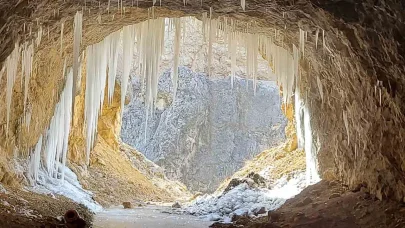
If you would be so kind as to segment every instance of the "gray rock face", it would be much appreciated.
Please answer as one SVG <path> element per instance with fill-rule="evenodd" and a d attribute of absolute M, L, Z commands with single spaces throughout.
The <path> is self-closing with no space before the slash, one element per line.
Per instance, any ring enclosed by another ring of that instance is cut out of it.
<path fill-rule="evenodd" d="M 195 73 L 188 68 L 180 67 L 179 72 L 179 83 L 176 97 L 174 100 L 171 92 L 172 84 L 169 71 L 165 73 L 160 77 L 157 107 L 153 114 L 149 115 L 146 128 L 146 115 L 141 87 L 138 78 L 132 79 L 132 101 L 124 108 L 121 137 L 124 142 L 136 148 L 148 158 L 164 168 L 168 177 L 178 179 L 187 185 L 190 189 L 205 192 L 213 191 L 223 179 L 229 176 L 242 167 L 245 161 L 253 157 L 263 150 L 274 146 L 285 139 L 284 131 L 286 120 L 280 109 L 280 102 L 278 86 L 272 82 L 259 81 L 257 85 L 256 96 L 253 91 L 253 82 L 249 81 L 248 89 L 244 79 L 236 79 L 232 90 L 230 77 L 209 79 L 205 74 Z"/>

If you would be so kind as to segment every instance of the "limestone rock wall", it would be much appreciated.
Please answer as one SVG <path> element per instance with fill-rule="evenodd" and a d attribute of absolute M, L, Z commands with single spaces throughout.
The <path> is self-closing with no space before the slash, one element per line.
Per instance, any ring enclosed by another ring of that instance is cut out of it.
<path fill-rule="evenodd" d="M 159 97 L 154 115 L 148 118 L 145 141 L 145 125 L 146 117 L 139 83 L 137 77 L 132 80 L 132 92 L 134 96 L 129 104 L 124 110 L 121 132 L 122 140 L 136 148 L 166 170 L 166 174 L 170 177 L 179 179 L 193 190 L 204 191 L 213 191 L 222 180 L 243 166 L 244 162 L 265 149 L 273 147 L 285 139 L 284 129 L 286 125 L 286 120 L 281 110 L 278 86 L 273 82 L 259 81 L 255 96 L 253 90 L 253 84 L 250 79 L 248 88 L 244 79 L 237 79 L 232 90 L 230 78 L 208 78 L 207 75 L 193 72 L 189 68 L 181 67 L 179 73 L 179 86 L 175 100 L 171 94 L 172 84 L 169 71 L 162 75 L 159 84 Z"/>

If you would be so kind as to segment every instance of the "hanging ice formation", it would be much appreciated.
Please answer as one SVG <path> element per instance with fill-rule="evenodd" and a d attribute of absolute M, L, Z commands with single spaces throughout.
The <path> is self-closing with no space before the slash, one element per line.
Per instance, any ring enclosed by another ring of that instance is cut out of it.
<path fill-rule="evenodd" d="M 38 48 L 40 44 L 42 39 L 43 31 L 42 26 L 40 26 L 37 33 L 36 44 L 36 45 Z"/>
<path fill-rule="evenodd" d="M 38 173 L 39 172 L 41 155 L 42 145 L 43 138 L 42 135 L 41 135 L 35 147 L 34 151 L 31 155 L 30 164 L 28 168 L 29 178 L 31 185 L 34 185 L 38 179 L 39 178 Z"/>
<path fill-rule="evenodd" d="M 108 64 L 108 98 L 109 104 L 111 104 L 113 97 L 115 87 L 115 83 L 116 77 L 117 72 L 119 47 L 121 35 L 121 30 L 115 32 L 110 35 L 110 46 L 109 55 L 110 53 Z"/>
<path fill-rule="evenodd" d="M 60 40 L 60 56 L 62 56 L 63 50 L 63 42 L 64 26 L 64 22 L 62 22 L 61 25 Z"/>
<path fill-rule="evenodd" d="M 110 41 L 110 37 L 106 37 L 102 42 L 86 47 L 86 55 L 87 59 L 86 66 L 86 80 L 85 103 L 85 115 L 86 137 L 86 163 L 89 164 L 90 158 L 90 152 L 94 144 L 97 132 L 97 128 L 98 118 L 102 108 L 104 99 L 104 91 L 106 86 L 107 76 L 107 59 L 109 56 Z"/>
<path fill-rule="evenodd" d="M 324 101 L 324 97 L 322 83 L 319 77 L 319 75 L 317 75 L 317 84 L 318 88 L 321 98 L 322 102 Z"/>
<path fill-rule="evenodd" d="M 299 30 L 300 34 L 300 38 L 299 43 L 300 47 L 300 51 L 303 57 L 305 53 L 305 32 L 301 29 Z"/>
<path fill-rule="evenodd" d="M 174 21 L 175 32 L 174 45 L 174 51 L 173 70 L 172 76 L 173 90 L 173 97 L 175 100 L 177 90 L 178 82 L 178 69 L 179 65 L 180 47 L 181 27 L 180 22 L 180 18 L 175 18 Z"/>
<path fill-rule="evenodd" d="M 3 65 L 0 71 L 0 83 L 1 83 L 2 78 L 4 74 L 6 68 L 5 65 Z"/>
<path fill-rule="evenodd" d="M 325 39 L 325 32 L 326 31 L 322 30 L 322 34 L 323 44 L 323 49 L 324 51 L 326 46 Z"/>
<path fill-rule="evenodd" d="M 318 46 L 319 32 L 319 28 L 317 28 L 315 36 L 315 44 L 316 50 Z"/>
<path fill-rule="evenodd" d="M 349 125 L 347 115 L 347 113 L 344 109 L 343 114 L 343 119 L 347 134 L 347 142 L 349 146 L 350 143 L 350 138 Z"/>
<path fill-rule="evenodd" d="M 132 67 L 133 54 L 134 46 L 134 41 L 135 35 L 134 30 L 135 26 L 125 26 L 123 29 L 123 71 L 121 81 L 121 107 L 124 107 L 125 98 L 127 89 L 130 71 Z M 121 114 L 123 110 L 124 109 L 121 109 Z"/>
<path fill-rule="evenodd" d="M 256 90 L 256 82 L 257 66 L 258 46 L 258 35 L 254 33 L 253 34 L 249 33 L 248 32 L 246 41 L 247 41 L 246 47 L 247 51 L 247 78 L 253 78 L 253 82 L 254 94 Z"/>
<path fill-rule="evenodd" d="M 235 29 L 234 24 L 232 19 L 231 24 L 231 28 L 230 28 L 232 32 L 229 34 L 228 35 L 228 47 L 229 53 L 231 60 L 231 87 L 233 88 L 236 74 L 236 70 L 237 66 L 236 63 L 236 59 L 237 43 L 236 34 L 234 31 Z"/>
<path fill-rule="evenodd" d="M 10 114 L 11 104 L 12 98 L 13 88 L 17 75 L 18 67 L 20 56 L 20 47 L 18 43 L 18 41 L 15 45 L 14 49 L 10 55 L 6 60 L 7 74 L 6 72 L 7 78 L 6 101 L 7 109 L 7 113 L 6 132 L 7 137 L 8 135 L 9 124 L 10 118 Z"/>
<path fill-rule="evenodd" d="M 318 176 L 316 165 L 317 167 L 316 160 L 316 152 L 313 147 L 313 143 L 312 130 L 310 120 L 311 119 L 308 107 L 304 106 L 303 110 L 304 118 L 304 138 L 305 144 L 304 148 L 306 155 L 306 180 L 308 185 L 314 183 L 318 182 L 320 179 L 319 174 Z"/>
<path fill-rule="evenodd" d="M 64 180 L 64 168 L 66 164 L 68 145 L 68 141 L 72 116 L 72 98 L 73 76 L 72 68 L 69 68 L 64 89 L 61 94 L 59 103 L 56 104 L 55 110 L 48 129 L 45 138 L 40 137 L 32 154 L 29 167 L 29 175 L 31 179 L 31 183 L 34 183 L 38 181 L 38 175 L 41 164 L 46 170 L 47 175 L 52 178 Z M 40 155 L 43 148 L 43 156 Z"/>
<path fill-rule="evenodd" d="M 34 49 L 34 44 L 32 43 L 29 45 L 27 41 L 23 46 L 22 53 L 22 76 L 24 79 L 24 104 L 23 102 L 24 108 L 24 113 L 26 109 L 26 101 L 27 103 L 29 81 L 32 73 Z M 21 82 L 23 81 L 22 79 Z"/>
<path fill-rule="evenodd" d="M 210 7 L 209 25 L 209 29 L 208 48 L 208 75 L 211 76 L 211 72 L 212 54 L 212 47 L 213 41 L 214 43 L 216 29 L 217 29 L 215 25 L 216 25 L 216 20 L 213 20 L 212 17 L 212 8 Z"/>
<path fill-rule="evenodd" d="M 79 65 L 79 61 L 80 49 L 82 37 L 82 20 L 83 16 L 81 12 L 79 11 L 75 14 L 73 29 L 74 27 L 73 44 L 73 81 L 72 94 L 73 100 L 72 104 L 75 104 L 75 97 L 77 85 L 78 75 Z M 72 110 L 74 116 L 74 109 L 72 105 Z"/>
<path fill-rule="evenodd" d="M 241 6 L 244 11 L 245 11 L 246 4 L 246 0 L 241 0 Z"/>

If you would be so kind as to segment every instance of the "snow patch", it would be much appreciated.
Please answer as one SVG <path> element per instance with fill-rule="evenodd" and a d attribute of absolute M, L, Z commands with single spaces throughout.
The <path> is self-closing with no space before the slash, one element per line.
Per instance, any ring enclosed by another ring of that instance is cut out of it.
<path fill-rule="evenodd" d="M 36 185 L 27 189 L 40 194 L 52 195 L 55 194 L 64 196 L 76 202 L 77 203 L 85 205 L 87 208 L 93 212 L 97 212 L 102 210 L 102 208 L 92 197 L 92 193 L 83 189 L 79 182 L 77 177 L 75 173 L 67 167 L 64 166 L 65 180 L 58 179 L 49 177 L 45 170 L 41 168 L 38 173 L 39 177 Z"/>
<path fill-rule="evenodd" d="M 239 185 L 224 194 L 216 195 L 206 195 L 199 197 L 190 203 L 185 209 L 186 213 L 199 216 L 205 220 L 214 221 L 220 220 L 224 222 L 230 222 L 232 217 L 235 215 L 247 215 L 252 217 L 255 216 L 253 211 L 258 208 L 265 207 L 266 211 L 278 209 L 287 199 L 291 198 L 301 192 L 304 187 L 306 187 L 306 176 L 304 171 L 296 174 L 291 178 L 283 177 L 276 181 L 271 190 L 264 188 L 251 188 L 245 183 Z"/>

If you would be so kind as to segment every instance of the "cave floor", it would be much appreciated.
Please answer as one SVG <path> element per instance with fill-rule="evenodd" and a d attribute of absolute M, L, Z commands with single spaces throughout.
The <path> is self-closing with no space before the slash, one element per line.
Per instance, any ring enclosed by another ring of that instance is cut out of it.
<path fill-rule="evenodd" d="M 105 210 L 95 215 L 94 222 L 94 228 L 178 228 L 182 227 L 189 228 L 208 228 L 213 222 L 202 221 L 197 217 L 188 215 L 184 215 L 165 213 L 171 211 L 171 207 L 159 206 L 152 206 L 148 206 L 131 209 L 114 208 Z"/>

